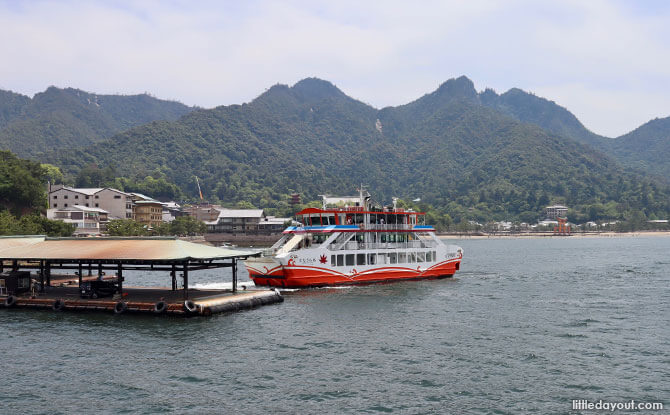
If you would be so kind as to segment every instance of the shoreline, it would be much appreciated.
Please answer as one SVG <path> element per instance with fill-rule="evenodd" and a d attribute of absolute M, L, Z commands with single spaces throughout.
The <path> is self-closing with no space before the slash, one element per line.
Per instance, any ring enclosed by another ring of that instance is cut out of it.
<path fill-rule="evenodd" d="M 502 233 L 490 234 L 476 234 L 438 233 L 437 236 L 441 239 L 505 239 L 552 238 L 556 237 L 559 238 L 571 237 L 584 238 L 601 238 L 624 237 L 670 237 L 670 231 L 638 231 L 636 232 L 599 232 L 575 233 L 568 235 L 555 235 L 551 232 L 543 233 L 520 233 L 506 234 Z"/>

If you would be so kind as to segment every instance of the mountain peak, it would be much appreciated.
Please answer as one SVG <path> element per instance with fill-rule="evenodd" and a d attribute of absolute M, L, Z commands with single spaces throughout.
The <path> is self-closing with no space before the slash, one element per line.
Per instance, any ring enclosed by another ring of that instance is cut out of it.
<path fill-rule="evenodd" d="M 291 89 L 293 92 L 298 94 L 307 99 L 318 100 L 335 97 L 343 97 L 346 95 L 333 84 L 328 81 L 313 77 L 309 78 L 306 78 L 296 83 Z"/>
<path fill-rule="evenodd" d="M 440 95 L 445 95 L 451 98 L 462 97 L 474 100 L 477 95 L 473 82 L 465 76 L 459 76 L 461 77 L 450 79 L 445 82 L 437 89 L 436 93 Z"/>

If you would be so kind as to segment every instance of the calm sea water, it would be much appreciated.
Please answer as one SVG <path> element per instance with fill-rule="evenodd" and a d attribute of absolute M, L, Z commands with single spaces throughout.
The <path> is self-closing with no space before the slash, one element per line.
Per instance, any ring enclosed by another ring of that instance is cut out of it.
<path fill-rule="evenodd" d="M 670 406 L 670 237 L 585 239 L 565 238 L 455 241 L 466 250 L 461 270 L 454 279 L 346 288 L 287 291 L 285 303 L 227 315 L 187 319 L 141 316 L 1 310 L 0 414 L 121 413 L 144 414 L 165 413 L 473 413 L 526 414 L 571 413 L 571 399 L 660 401 Z M 221 271 L 217 274 L 193 274 L 193 283 L 211 286 L 230 278 Z M 168 276 L 150 276 L 150 283 L 169 285 Z M 144 276 L 134 275 L 129 283 L 144 283 Z"/>

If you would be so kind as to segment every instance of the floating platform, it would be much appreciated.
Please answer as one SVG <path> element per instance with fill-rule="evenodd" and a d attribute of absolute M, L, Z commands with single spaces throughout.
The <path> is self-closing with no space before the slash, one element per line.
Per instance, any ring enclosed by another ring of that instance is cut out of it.
<path fill-rule="evenodd" d="M 213 314 L 244 310 L 285 301 L 278 290 L 260 290 L 238 291 L 234 293 L 229 290 L 206 290 L 190 289 L 190 299 L 184 300 L 181 292 L 176 292 L 166 288 L 152 288 L 130 287 L 125 288 L 122 296 L 92 299 L 80 298 L 78 287 L 50 287 L 47 292 L 36 295 L 15 295 L 0 297 L 0 307 L 9 308 L 29 308 L 47 310 L 58 312 L 67 311 L 92 311 L 111 312 L 116 314 L 135 313 L 162 315 L 193 316 L 199 315 L 208 316 Z"/>
<path fill-rule="evenodd" d="M 171 238 L 47 238 L 43 236 L 24 236 L 20 237 L 0 237 L 0 307 L 50 309 L 54 311 L 105 311 L 117 313 L 147 313 L 171 315 L 204 315 L 241 310 L 284 301 L 277 290 L 250 290 L 238 291 L 237 276 L 238 260 L 260 255 L 260 252 L 224 249 L 202 245 Z M 232 282 L 230 290 L 202 290 L 189 287 L 189 274 L 195 271 L 212 270 L 231 267 Z M 172 288 L 125 287 L 124 271 L 159 272 L 170 278 Z M 182 289 L 178 289 L 178 278 L 182 279 Z"/>

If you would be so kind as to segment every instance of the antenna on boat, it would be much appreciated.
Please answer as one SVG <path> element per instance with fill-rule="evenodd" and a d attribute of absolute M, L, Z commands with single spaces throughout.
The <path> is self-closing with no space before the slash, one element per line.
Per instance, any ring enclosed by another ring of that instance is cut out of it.
<path fill-rule="evenodd" d="M 370 194 L 366 191 L 365 187 L 362 183 L 359 188 L 360 206 L 361 206 L 366 210 L 368 210 L 368 202 L 371 198 Z"/>

